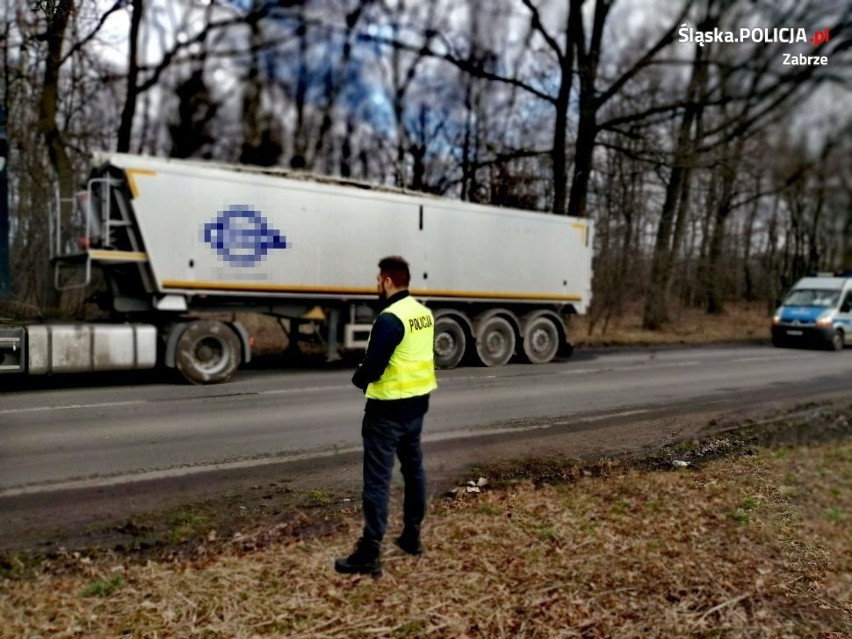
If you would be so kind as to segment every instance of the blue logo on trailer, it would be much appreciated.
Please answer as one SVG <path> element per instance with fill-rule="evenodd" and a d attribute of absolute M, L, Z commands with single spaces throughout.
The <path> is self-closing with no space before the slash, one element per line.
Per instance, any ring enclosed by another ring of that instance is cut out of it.
<path fill-rule="evenodd" d="M 243 205 L 231 205 L 228 209 L 220 212 L 214 221 L 204 224 L 203 229 L 203 241 L 211 246 L 226 263 L 240 267 L 252 267 L 265 258 L 271 250 L 287 248 L 286 238 L 277 230 L 270 227 L 266 218 L 251 206 Z"/>

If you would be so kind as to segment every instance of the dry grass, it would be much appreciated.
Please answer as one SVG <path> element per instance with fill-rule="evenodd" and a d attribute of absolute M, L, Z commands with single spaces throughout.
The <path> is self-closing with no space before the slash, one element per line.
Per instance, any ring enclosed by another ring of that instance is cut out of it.
<path fill-rule="evenodd" d="M 40 566 L 36 574 L 0 581 L 0 636 L 9 637 L 520 637 L 848 637 L 852 629 L 852 550 L 848 533 L 852 492 L 852 440 L 818 446 L 758 451 L 755 455 L 716 460 L 700 468 L 646 472 L 613 466 L 607 477 L 583 476 L 569 484 L 539 486 L 524 481 L 484 492 L 434 500 L 425 536 L 427 554 L 417 560 L 387 549 L 384 579 L 339 576 L 331 570 L 334 556 L 348 553 L 359 529 L 358 516 L 348 517 L 347 529 L 319 537 L 302 538 L 277 529 L 230 541 L 214 553 L 202 547 L 193 560 L 134 562 L 117 557 L 59 557 Z"/>
<path fill-rule="evenodd" d="M 636 303 L 627 306 L 623 315 L 612 319 L 605 327 L 603 321 L 596 324 L 593 332 L 589 335 L 589 315 L 573 318 L 570 328 L 571 338 L 576 345 L 598 346 L 605 345 L 637 345 L 692 344 L 763 340 L 769 341 L 771 323 L 764 303 L 732 303 L 727 305 L 724 313 L 720 315 L 709 315 L 701 309 L 686 307 L 672 309 L 672 321 L 661 331 L 650 331 L 642 329 L 642 304 Z"/>
<path fill-rule="evenodd" d="M 730 303 L 722 315 L 710 316 L 700 309 L 684 307 L 672 310 L 672 322 L 661 331 L 648 331 L 641 328 L 642 318 L 642 307 L 639 302 L 627 306 L 623 315 L 610 321 L 606 327 L 600 321 L 595 327 L 593 332 L 589 335 L 589 316 L 576 316 L 571 319 L 569 329 L 571 341 L 577 346 L 626 346 L 715 343 L 760 340 L 768 341 L 770 336 L 770 319 L 767 315 L 765 303 Z M 253 353 L 257 356 L 280 354 L 287 344 L 286 333 L 279 321 L 272 317 L 241 312 L 237 317 L 255 338 Z"/>

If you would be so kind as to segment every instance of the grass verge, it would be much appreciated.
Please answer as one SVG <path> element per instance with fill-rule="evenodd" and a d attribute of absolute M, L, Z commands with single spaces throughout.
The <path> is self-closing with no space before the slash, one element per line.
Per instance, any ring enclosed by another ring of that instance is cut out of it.
<path fill-rule="evenodd" d="M 764 303 L 733 302 L 728 304 L 724 313 L 717 315 L 709 315 L 700 308 L 680 306 L 672 308 L 670 321 L 663 330 L 651 331 L 642 328 L 643 307 L 641 302 L 633 302 L 625 305 L 623 313 L 607 322 L 599 321 L 591 327 L 589 315 L 571 317 L 569 324 L 569 339 L 577 347 L 605 347 L 614 346 L 627 347 L 769 341 L 771 320 Z M 280 322 L 273 318 L 256 314 L 238 314 L 237 318 L 243 323 L 254 338 L 253 356 L 268 365 L 274 365 L 287 345 L 286 334 Z"/>
<path fill-rule="evenodd" d="M 63 556 L 18 573 L 9 570 L 0 583 L 0 637 L 52 636 L 361 637 L 616 637 L 848 637 L 852 630 L 852 545 L 848 534 L 852 500 L 852 440 L 848 435 L 851 408 L 829 417 L 837 422 L 833 438 L 814 444 L 787 445 L 788 437 L 773 437 L 774 446 L 761 447 L 754 430 L 658 452 L 641 460 L 602 460 L 584 465 L 545 464 L 479 469 L 493 478 L 481 493 L 459 492 L 433 500 L 425 536 L 427 554 L 415 560 L 386 545 L 384 579 L 339 576 L 332 571 L 333 557 L 349 553 L 361 523 L 350 506 L 342 508 L 342 524 L 320 535 L 287 534 L 287 525 L 206 545 L 202 540 L 192 557 L 138 562 L 116 554 Z M 776 432 L 798 432 L 808 425 L 791 417 Z"/>
<path fill-rule="evenodd" d="M 591 327 L 589 315 L 572 317 L 569 329 L 571 342 L 580 347 L 621 346 L 649 346 L 769 341 L 771 322 L 765 303 L 751 303 L 741 302 L 728 304 L 724 313 L 717 315 L 710 315 L 700 308 L 681 306 L 671 310 L 671 320 L 663 330 L 651 331 L 642 328 L 643 307 L 641 302 L 635 302 L 626 305 L 623 313 L 607 322 L 599 321 Z"/>

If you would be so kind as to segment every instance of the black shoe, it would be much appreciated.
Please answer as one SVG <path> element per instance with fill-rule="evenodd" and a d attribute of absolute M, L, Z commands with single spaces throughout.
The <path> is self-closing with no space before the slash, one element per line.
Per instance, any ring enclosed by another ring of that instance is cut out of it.
<path fill-rule="evenodd" d="M 395 545 L 408 554 L 416 556 L 423 554 L 424 548 L 420 540 L 420 534 L 419 529 L 406 527 L 400 536 L 395 539 Z"/>
<path fill-rule="evenodd" d="M 353 553 L 347 557 L 343 558 L 337 558 L 335 561 L 335 569 L 338 573 L 351 574 L 368 574 L 373 577 L 378 577 L 382 575 L 382 570 L 380 558 L 380 554 L 381 542 L 373 540 L 366 540 L 362 538 L 359 540 Z"/>

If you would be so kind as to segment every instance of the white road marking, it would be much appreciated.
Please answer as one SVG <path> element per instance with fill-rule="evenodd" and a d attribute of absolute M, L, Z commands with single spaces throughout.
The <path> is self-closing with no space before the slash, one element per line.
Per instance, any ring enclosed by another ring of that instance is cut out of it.
<path fill-rule="evenodd" d="M 665 363 L 649 362 L 620 367 L 609 367 L 589 368 L 566 371 L 561 371 L 555 374 L 564 376 L 575 375 L 582 375 L 594 373 L 611 372 L 623 372 L 632 373 L 638 370 L 649 369 L 658 370 L 668 368 L 678 368 L 698 366 L 703 364 L 704 362 L 697 360 L 689 360 L 691 361 Z"/>
<path fill-rule="evenodd" d="M 253 393 L 256 395 L 270 395 L 289 394 L 336 391 L 344 390 L 351 387 L 348 385 L 338 385 L 334 386 L 320 386 L 296 388 L 277 389 Z M 351 388 L 355 388 L 353 385 Z"/>
<path fill-rule="evenodd" d="M 613 418 L 627 416 L 642 414 L 650 412 L 650 409 L 637 409 L 633 410 L 630 410 L 613 413 L 609 413 L 602 415 L 591 416 L 577 419 L 578 422 L 583 422 L 583 423 L 600 421 Z"/>
<path fill-rule="evenodd" d="M 0 415 L 9 414 L 21 414 L 65 410 L 95 409 L 148 404 L 157 402 L 159 400 L 146 399 L 142 400 L 132 400 L 112 402 L 98 402 L 78 404 L 53 405 L 8 409 L 0 409 Z M 293 394 L 338 391 L 348 389 L 347 385 L 324 386 L 278 389 L 255 392 L 237 392 L 224 395 L 230 398 L 236 398 L 242 396 L 255 398 L 260 395 L 270 395 Z M 201 395 L 192 397 L 177 398 L 183 400 L 202 400 L 220 397 L 223 395 Z"/>
<path fill-rule="evenodd" d="M 799 360 L 804 359 L 812 359 L 818 356 L 809 354 L 805 355 L 782 355 L 761 356 L 737 358 L 730 361 L 735 362 L 764 361 L 795 359 Z"/>
<path fill-rule="evenodd" d="M 6 409 L 0 410 L 0 414 L 14 414 L 40 412 L 59 410 L 68 410 L 111 407 L 134 405 L 149 403 L 150 400 L 132 400 L 128 401 L 95 403 L 89 404 L 73 404 L 53 406 L 42 406 L 14 409 Z"/>

